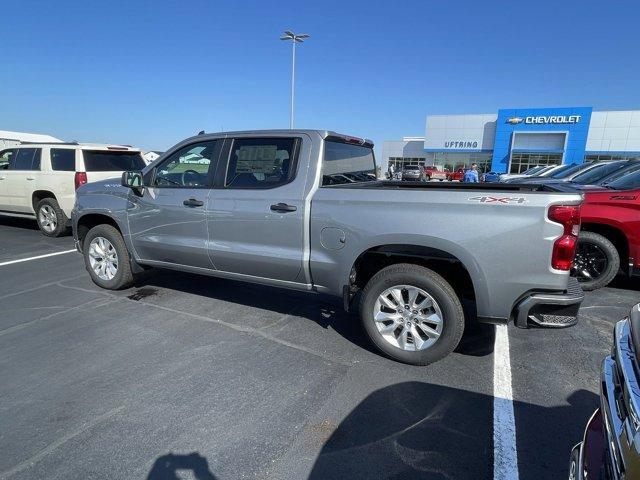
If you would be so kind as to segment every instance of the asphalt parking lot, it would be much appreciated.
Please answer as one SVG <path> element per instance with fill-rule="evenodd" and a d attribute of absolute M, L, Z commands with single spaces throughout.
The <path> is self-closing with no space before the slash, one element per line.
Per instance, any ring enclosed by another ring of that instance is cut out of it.
<path fill-rule="evenodd" d="M 564 330 L 507 330 L 508 341 L 492 326 L 470 327 L 456 353 L 430 367 L 412 367 L 385 359 L 372 350 L 355 321 L 327 298 L 181 273 L 158 271 L 147 273 L 134 288 L 119 292 L 102 291 L 92 284 L 77 252 L 40 257 L 73 249 L 72 237 L 44 238 L 33 222 L 0 217 L 0 479 L 138 478 L 257 479 L 346 478 L 465 479 L 506 478 L 537 479 L 566 478 L 570 448 L 579 441 L 586 421 L 598 404 L 599 364 L 610 348 L 613 324 L 640 300 L 640 281 L 618 281 L 614 287 L 587 294 L 578 326 Z M 510 371 L 514 425 L 510 425 L 494 395 L 505 370 Z M 493 470 L 503 457 L 517 459 L 517 469 L 506 464 L 506 476 Z M 514 451 L 501 435 L 514 429 Z"/>

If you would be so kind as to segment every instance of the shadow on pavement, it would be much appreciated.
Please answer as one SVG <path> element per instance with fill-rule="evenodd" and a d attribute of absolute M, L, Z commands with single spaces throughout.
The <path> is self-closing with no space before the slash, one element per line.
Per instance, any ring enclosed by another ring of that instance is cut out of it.
<path fill-rule="evenodd" d="M 3 226 L 15 228 L 19 228 L 29 230 L 39 230 L 35 217 L 33 219 L 23 218 L 4 216 L 0 215 L 0 226 Z"/>
<path fill-rule="evenodd" d="M 633 290 L 640 291 L 640 277 L 630 277 L 623 275 L 619 275 L 607 286 L 610 288 L 616 288 L 628 290 Z"/>
<path fill-rule="evenodd" d="M 493 396 L 420 382 L 405 382 L 380 389 L 365 398 L 340 424 L 325 443 L 308 478 L 315 480 L 331 478 L 370 479 L 493 479 Z M 598 404 L 598 396 L 582 389 L 569 399 L 571 406 L 548 408 L 521 402 L 515 402 L 520 468 L 520 478 L 564 478 L 567 473 L 568 460 L 571 448 L 580 440 L 585 423 Z M 521 418 L 532 424 L 522 429 Z M 533 447 L 535 456 L 530 456 Z"/>
<path fill-rule="evenodd" d="M 340 300 L 330 296 L 300 292 L 273 287 L 168 270 L 152 269 L 140 276 L 135 283 L 136 290 L 128 296 L 132 299 L 142 298 L 155 293 L 154 288 L 165 288 L 203 297 L 271 311 L 285 315 L 289 314 L 302 317 L 312 321 L 326 329 L 331 328 L 350 342 L 361 348 L 376 354 L 381 355 L 372 345 L 361 327 L 357 314 L 345 312 Z M 490 355 L 493 351 L 495 332 L 494 325 L 478 324 L 473 317 L 469 322 L 456 352 L 464 355 L 477 356 Z M 475 309 L 464 308 L 468 318 L 475 315 Z"/>
<path fill-rule="evenodd" d="M 190 472 L 189 478 L 193 478 L 196 480 L 215 480 L 216 478 L 210 470 L 206 458 L 195 452 L 187 455 L 169 454 L 160 457 L 155 461 L 153 466 L 147 477 L 147 480 L 179 480 L 185 477 L 186 472 Z"/>

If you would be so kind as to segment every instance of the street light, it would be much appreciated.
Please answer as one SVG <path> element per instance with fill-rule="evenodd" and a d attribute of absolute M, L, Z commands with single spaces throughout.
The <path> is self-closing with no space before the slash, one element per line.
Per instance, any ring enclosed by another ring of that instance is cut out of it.
<path fill-rule="evenodd" d="M 291 88 L 291 101 L 290 124 L 290 129 L 293 129 L 294 123 L 294 110 L 295 88 L 295 49 L 296 43 L 302 43 L 306 39 L 311 36 L 307 34 L 303 34 L 297 35 L 288 30 L 283 32 L 285 33 L 280 39 L 285 41 L 292 40 L 292 65 Z"/>

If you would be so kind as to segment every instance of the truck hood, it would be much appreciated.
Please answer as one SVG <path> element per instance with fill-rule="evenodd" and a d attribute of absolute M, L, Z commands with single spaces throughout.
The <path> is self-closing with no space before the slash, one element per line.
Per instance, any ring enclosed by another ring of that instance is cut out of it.
<path fill-rule="evenodd" d="M 76 192 L 78 195 L 93 194 L 118 193 L 124 193 L 130 190 L 126 187 L 123 187 L 120 183 L 120 178 L 109 178 L 107 179 L 90 182 L 78 188 Z"/>

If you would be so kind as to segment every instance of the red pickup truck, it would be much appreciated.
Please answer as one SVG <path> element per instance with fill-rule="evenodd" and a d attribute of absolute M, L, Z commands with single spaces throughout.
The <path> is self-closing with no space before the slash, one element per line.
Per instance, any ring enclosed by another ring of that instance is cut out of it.
<path fill-rule="evenodd" d="M 424 166 L 424 174 L 427 181 L 435 179 L 442 181 L 448 179 L 449 172 L 445 170 L 438 170 L 437 166 L 430 165 L 428 166 Z"/>
<path fill-rule="evenodd" d="M 465 173 L 465 169 L 463 168 L 457 168 L 452 172 L 448 172 L 447 175 L 447 180 L 452 181 L 462 181 Z"/>
<path fill-rule="evenodd" d="M 603 287 L 610 283 L 620 271 L 629 276 L 640 275 L 640 170 L 610 183 L 603 190 L 586 190 L 584 202 L 581 209 L 581 230 L 573 269 L 584 290 L 592 290 Z"/>

